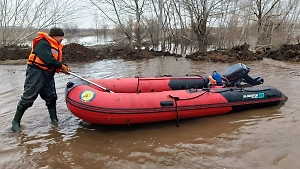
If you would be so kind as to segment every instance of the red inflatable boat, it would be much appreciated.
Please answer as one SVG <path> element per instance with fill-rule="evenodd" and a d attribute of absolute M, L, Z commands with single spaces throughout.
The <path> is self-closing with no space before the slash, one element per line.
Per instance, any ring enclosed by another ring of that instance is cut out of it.
<path fill-rule="evenodd" d="M 173 77 L 146 77 L 126 78 L 104 79 L 92 79 L 92 83 L 97 84 L 104 88 L 109 90 L 104 90 L 95 85 L 79 79 L 68 82 L 66 89 L 66 102 L 67 106 L 72 113 L 79 118 L 91 123 L 116 125 L 119 124 L 125 124 L 144 123 L 169 120 L 176 120 L 186 118 L 223 114 L 231 112 L 270 106 L 277 105 L 287 100 L 287 97 L 274 87 L 268 86 L 256 86 L 263 83 L 263 79 L 259 77 L 255 78 L 248 77 L 249 68 L 242 64 L 236 64 L 223 74 L 224 82 L 224 86 L 209 87 L 207 77 L 197 76 Z M 113 91 L 113 93 L 106 91 Z"/>

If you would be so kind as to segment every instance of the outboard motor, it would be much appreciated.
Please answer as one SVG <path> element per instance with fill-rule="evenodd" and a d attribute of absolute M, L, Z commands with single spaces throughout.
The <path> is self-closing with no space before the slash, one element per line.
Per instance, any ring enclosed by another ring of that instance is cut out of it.
<path fill-rule="evenodd" d="M 253 86 L 263 84 L 264 80 L 263 78 L 259 77 L 253 78 L 247 74 L 251 71 L 250 70 L 246 65 L 241 63 L 237 63 L 228 68 L 223 75 L 224 80 L 226 80 L 229 86 L 233 86 L 237 87 L 241 85 L 240 83 L 243 82 L 249 84 Z"/>

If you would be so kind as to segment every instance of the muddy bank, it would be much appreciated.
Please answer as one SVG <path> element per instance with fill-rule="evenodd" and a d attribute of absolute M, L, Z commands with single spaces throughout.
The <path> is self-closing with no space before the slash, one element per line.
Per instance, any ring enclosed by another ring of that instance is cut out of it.
<path fill-rule="evenodd" d="M 248 61 L 261 60 L 264 58 L 269 58 L 280 61 L 286 61 L 299 62 L 300 60 L 300 44 L 293 45 L 289 45 L 285 44 L 281 46 L 279 50 L 272 49 L 270 48 L 260 49 L 254 52 L 253 52 L 249 50 L 249 46 L 248 44 L 244 44 L 244 45 L 234 47 L 234 48 L 227 50 L 218 50 L 206 52 L 205 53 L 197 52 L 187 56 L 187 58 L 189 58 L 193 60 L 210 61 L 215 62 L 227 62 L 244 61 Z"/>
<path fill-rule="evenodd" d="M 247 61 L 261 60 L 264 58 L 270 58 L 275 60 L 284 61 L 289 61 L 300 62 L 300 44 L 292 45 L 282 45 L 279 50 L 273 50 L 269 48 L 262 50 L 258 50 L 255 52 L 250 51 L 248 43 L 243 45 L 234 47 L 234 48 L 226 50 L 218 50 L 206 52 L 196 52 L 192 54 L 186 56 L 186 58 L 194 60 L 217 62 L 224 62 Z M 73 43 L 64 46 L 64 61 L 68 63 L 73 62 L 93 62 L 98 60 L 107 59 L 118 59 L 116 58 L 132 60 L 147 59 L 163 56 L 183 57 L 177 54 L 172 54 L 168 52 L 155 51 L 147 49 L 143 50 L 138 50 L 130 49 L 125 46 L 120 45 L 118 46 L 100 46 L 89 48 L 79 44 Z M 30 52 L 30 48 L 23 48 L 15 46 L 9 46 L 0 48 L 0 58 L 1 64 L 12 64 L 15 60 L 16 64 L 21 63 L 25 63 L 28 56 Z"/>
<path fill-rule="evenodd" d="M 275 59 L 273 60 L 285 61 L 300 62 L 300 44 L 290 45 L 284 44 L 284 46 L 283 44 L 279 50 L 269 50 L 268 52 L 264 53 L 265 57 L 268 58 Z"/>
<path fill-rule="evenodd" d="M 64 62 L 93 62 L 98 60 L 107 59 L 117 59 L 117 58 L 133 60 L 146 59 L 153 58 L 159 56 L 170 56 L 181 57 L 181 55 L 173 54 L 167 52 L 163 52 L 150 50 L 144 49 L 146 50 L 138 50 L 130 49 L 124 46 L 108 46 L 86 47 L 82 45 L 74 43 L 70 43 L 72 44 L 65 45 L 63 51 L 64 55 Z M 13 62 L 14 60 L 20 62 L 26 60 L 32 49 L 27 48 L 23 48 L 16 46 L 8 46 L 0 48 L 0 60 L 2 64 L 8 64 Z"/>
<path fill-rule="evenodd" d="M 265 57 L 263 53 L 259 54 L 253 52 L 249 50 L 249 46 L 250 47 L 248 44 L 244 44 L 244 45 L 234 47 L 234 48 L 227 50 L 217 50 L 206 52 L 197 52 L 190 55 L 187 55 L 186 57 L 193 60 L 207 61 L 216 62 L 227 62 L 244 61 L 248 61 L 261 60 Z"/>

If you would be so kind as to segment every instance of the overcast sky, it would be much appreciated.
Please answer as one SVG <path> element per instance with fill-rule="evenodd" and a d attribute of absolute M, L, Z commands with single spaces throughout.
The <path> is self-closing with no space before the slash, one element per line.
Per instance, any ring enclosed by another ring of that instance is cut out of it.
<path fill-rule="evenodd" d="M 96 11 L 98 11 L 95 9 L 88 9 L 80 11 L 79 18 L 78 18 L 72 22 L 80 28 L 95 28 L 95 22 L 94 20 L 95 16 L 94 16 Z M 99 16 L 99 23 L 101 24 L 112 25 L 111 22 L 104 18 Z"/>

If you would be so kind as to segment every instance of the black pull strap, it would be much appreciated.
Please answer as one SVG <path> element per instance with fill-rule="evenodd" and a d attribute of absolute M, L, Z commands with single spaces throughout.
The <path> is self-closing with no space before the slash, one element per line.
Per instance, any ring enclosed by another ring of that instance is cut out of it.
<path fill-rule="evenodd" d="M 176 126 L 179 127 L 179 116 L 178 113 L 179 115 L 178 109 L 177 102 L 179 99 L 179 97 L 175 97 L 171 95 L 168 96 L 173 99 L 174 99 L 176 112 Z"/>

